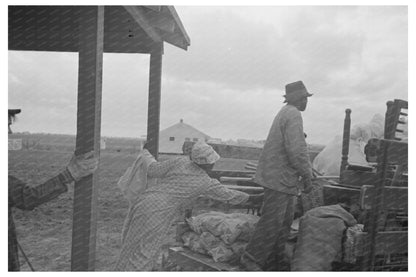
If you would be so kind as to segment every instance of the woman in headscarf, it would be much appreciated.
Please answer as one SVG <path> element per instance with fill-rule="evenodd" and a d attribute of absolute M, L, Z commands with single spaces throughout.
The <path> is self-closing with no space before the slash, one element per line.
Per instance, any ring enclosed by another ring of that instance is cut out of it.
<path fill-rule="evenodd" d="M 152 271 L 159 254 L 163 241 L 179 213 L 201 196 L 234 204 L 240 204 L 250 200 L 257 200 L 255 196 L 250 196 L 246 193 L 228 189 L 217 180 L 209 177 L 207 172 L 211 171 L 215 163 L 220 157 L 207 143 L 198 142 L 193 147 L 190 157 L 181 157 L 160 162 L 156 162 L 151 154 L 145 148 L 139 155 L 138 159 L 146 170 L 137 170 L 141 175 L 146 174 L 149 179 L 144 181 L 148 184 L 154 183 L 143 190 L 134 197 L 130 197 L 130 207 L 122 233 L 122 247 L 120 255 L 115 267 L 119 271 Z M 137 179 L 143 183 L 143 175 Z M 158 178 L 158 182 L 151 182 L 153 178 Z"/>

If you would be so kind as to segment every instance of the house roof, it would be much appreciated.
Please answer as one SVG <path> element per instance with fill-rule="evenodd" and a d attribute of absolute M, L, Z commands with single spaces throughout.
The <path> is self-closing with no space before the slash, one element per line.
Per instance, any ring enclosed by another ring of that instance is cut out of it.
<path fill-rule="evenodd" d="M 209 140 L 210 136 L 202 132 L 190 125 L 183 122 L 183 120 L 179 120 L 181 121 L 165 129 L 160 131 L 160 136 L 167 134 L 174 136 L 177 134 L 183 134 L 185 131 L 190 136 L 194 137 L 195 136 L 202 136 L 207 138 Z"/>
<path fill-rule="evenodd" d="M 164 41 L 185 50 L 190 44 L 190 40 L 173 6 L 104 6 L 104 52 L 113 53 L 150 53 L 154 44 Z M 78 52 L 79 20 L 80 20 L 79 11 L 83 6 L 9 6 L 8 12 L 9 50 L 55 51 Z"/>

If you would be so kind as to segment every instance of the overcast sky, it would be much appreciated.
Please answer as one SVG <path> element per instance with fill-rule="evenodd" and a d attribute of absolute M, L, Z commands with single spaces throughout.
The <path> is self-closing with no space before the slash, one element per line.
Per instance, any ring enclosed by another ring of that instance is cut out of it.
<path fill-rule="evenodd" d="M 342 133 L 345 108 L 352 108 L 352 124 L 369 122 L 375 113 L 384 114 L 387 101 L 396 98 L 408 100 L 408 37 L 407 7 L 401 6 L 387 6 L 377 7 L 333 6 L 250 7 L 176 6 L 177 11 L 191 40 L 191 45 L 187 52 L 166 43 L 163 60 L 161 119 L 161 130 L 182 120 L 213 137 L 226 139 L 265 139 L 274 117 L 282 106 L 285 84 L 301 79 L 312 94 L 307 110 L 303 114 L 305 131 L 309 142 L 325 144 Z M 9 108 L 19 108 L 23 110 L 13 128 L 17 132 L 21 131 L 76 134 L 77 69 L 77 53 L 25 52 L 9 51 L 9 77 L 8 100 Z M 146 135 L 149 56 L 141 54 L 104 54 L 102 118 L 102 135 L 136 137 Z"/>

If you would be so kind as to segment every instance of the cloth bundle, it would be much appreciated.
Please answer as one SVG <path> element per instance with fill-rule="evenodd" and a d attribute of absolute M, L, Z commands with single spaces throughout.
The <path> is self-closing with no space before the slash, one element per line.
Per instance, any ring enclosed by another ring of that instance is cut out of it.
<path fill-rule="evenodd" d="M 158 179 L 152 178 L 147 179 L 147 172 L 148 166 L 152 163 L 156 161 L 152 155 L 146 150 L 141 150 L 133 164 L 128 168 L 118 181 L 117 185 L 120 189 L 124 196 L 128 201 L 130 206 L 134 203 L 135 199 L 149 187 L 155 185 Z"/>
<path fill-rule="evenodd" d="M 339 205 L 326 206 L 318 207 L 310 210 L 302 217 L 300 221 L 298 237 L 296 247 L 291 265 L 291 271 L 330 271 L 332 262 L 341 259 L 342 255 L 342 244 L 344 232 L 346 228 L 356 225 L 356 219 Z"/>
<path fill-rule="evenodd" d="M 375 114 L 370 122 L 366 124 L 357 124 L 353 126 L 350 133 L 350 137 L 348 159 L 349 164 L 368 166 L 365 155 L 364 148 L 370 138 L 382 138 L 384 133 L 384 117 L 378 114 Z M 339 176 L 340 170 L 342 151 L 342 144 L 343 140 L 342 136 L 336 136 L 315 158 L 313 162 L 313 168 L 325 176 Z"/>
<path fill-rule="evenodd" d="M 185 233 L 182 237 L 185 246 L 196 252 L 209 255 L 217 262 L 230 262 L 238 260 L 242 253 L 249 239 L 253 233 L 259 217 L 254 215 L 237 213 L 227 214 L 216 212 L 208 212 L 188 219 L 188 224 L 193 231 Z"/>

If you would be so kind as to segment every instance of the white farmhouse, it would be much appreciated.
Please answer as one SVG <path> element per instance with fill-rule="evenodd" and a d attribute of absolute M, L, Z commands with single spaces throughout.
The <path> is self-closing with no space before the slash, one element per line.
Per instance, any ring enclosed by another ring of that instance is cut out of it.
<path fill-rule="evenodd" d="M 159 138 L 159 153 L 174 154 L 182 154 L 182 147 L 185 141 L 194 141 L 192 142 L 202 141 L 206 142 L 210 137 L 210 136 L 183 122 L 183 119 L 180 119 L 180 122 L 160 131 Z"/>

